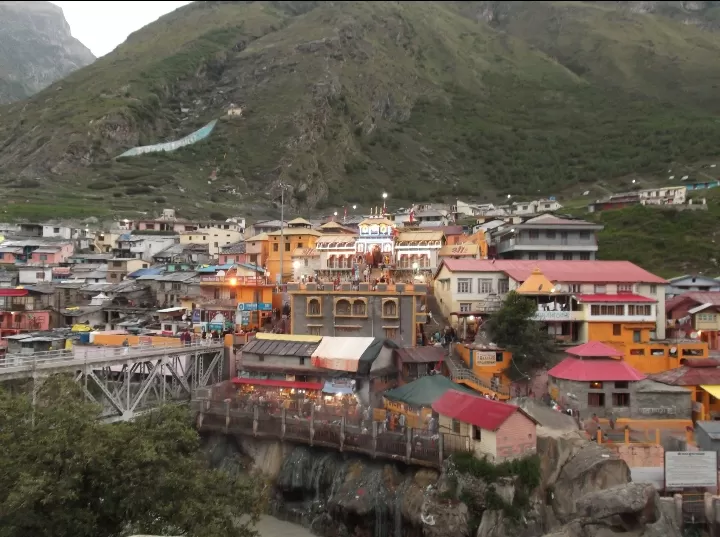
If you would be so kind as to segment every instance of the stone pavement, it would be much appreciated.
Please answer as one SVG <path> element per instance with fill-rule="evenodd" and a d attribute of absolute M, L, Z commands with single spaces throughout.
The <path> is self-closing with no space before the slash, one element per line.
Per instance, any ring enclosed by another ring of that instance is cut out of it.
<path fill-rule="evenodd" d="M 313 534 L 301 526 L 280 520 L 273 517 L 263 515 L 255 528 L 261 537 L 312 537 Z"/>

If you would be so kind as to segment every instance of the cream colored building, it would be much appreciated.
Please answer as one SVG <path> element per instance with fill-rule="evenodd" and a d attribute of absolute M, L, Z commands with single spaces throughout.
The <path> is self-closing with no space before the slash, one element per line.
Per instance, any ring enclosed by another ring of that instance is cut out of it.
<path fill-rule="evenodd" d="M 194 231 L 184 232 L 180 234 L 180 244 L 184 245 L 191 244 L 198 244 L 208 246 L 210 257 L 217 257 L 220 253 L 222 247 L 239 242 L 244 238 L 243 234 L 238 226 L 234 225 L 227 228 L 223 228 L 216 226 L 210 226 L 199 228 Z"/>

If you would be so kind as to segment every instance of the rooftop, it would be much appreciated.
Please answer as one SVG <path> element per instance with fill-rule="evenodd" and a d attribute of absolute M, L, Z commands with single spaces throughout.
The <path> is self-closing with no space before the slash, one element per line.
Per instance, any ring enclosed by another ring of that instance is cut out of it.
<path fill-rule="evenodd" d="M 246 246 L 245 241 L 239 242 L 222 247 L 221 254 L 242 254 L 246 253 Z"/>
<path fill-rule="evenodd" d="M 600 358 L 623 357 L 623 353 L 615 348 L 598 341 L 588 341 L 586 343 L 566 349 L 566 353 L 572 356 L 588 358 Z"/>
<path fill-rule="evenodd" d="M 458 421 L 471 424 L 481 429 L 492 431 L 497 431 L 515 412 L 519 412 L 537 424 L 536 420 L 519 407 L 511 404 L 492 400 L 481 396 L 464 393 L 453 390 L 448 390 L 432 404 L 433 411 Z"/>
<path fill-rule="evenodd" d="M 661 383 L 678 386 L 720 385 L 720 363 L 712 359 L 707 359 L 689 360 L 685 361 L 685 365 L 669 370 L 657 374 L 649 375 L 650 379 Z"/>
<path fill-rule="evenodd" d="M 714 306 L 720 306 L 720 292 L 702 291 L 690 291 L 673 297 L 667 300 L 665 306 L 666 311 L 668 312 L 681 304 L 689 302 L 698 305 L 710 304 Z"/>
<path fill-rule="evenodd" d="M 622 360 L 608 359 L 600 359 L 582 360 L 569 357 L 548 371 L 549 376 L 559 379 L 582 382 L 616 382 L 621 381 L 629 382 L 642 380 L 646 378 L 643 374 L 633 368 Z"/>
<path fill-rule="evenodd" d="M 628 261 L 579 260 L 573 261 L 557 260 L 553 261 L 545 260 L 488 260 L 466 259 L 443 259 L 438 271 L 445 267 L 452 272 L 503 272 L 517 281 L 523 282 L 528 279 L 534 269 L 539 268 L 549 281 L 568 283 L 638 283 L 667 284 L 665 280 Z"/>

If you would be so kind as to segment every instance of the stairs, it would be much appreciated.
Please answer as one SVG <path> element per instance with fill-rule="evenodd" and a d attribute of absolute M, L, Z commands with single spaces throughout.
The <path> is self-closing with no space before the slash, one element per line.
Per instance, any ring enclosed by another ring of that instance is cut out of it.
<path fill-rule="evenodd" d="M 464 362 L 454 354 L 452 345 L 445 361 L 451 379 L 458 384 L 463 384 L 477 391 L 491 396 L 496 395 L 499 400 L 505 400 L 510 399 L 510 391 L 509 386 L 498 383 L 497 385 L 479 377 L 473 372 L 469 370 Z"/>

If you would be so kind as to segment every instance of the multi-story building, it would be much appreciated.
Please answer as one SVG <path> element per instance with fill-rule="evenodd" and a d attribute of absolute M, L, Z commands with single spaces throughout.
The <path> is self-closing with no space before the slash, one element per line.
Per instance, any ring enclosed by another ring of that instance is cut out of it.
<path fill-rule="evenodd" d="M 55 326 L 55 313 L 57 306 L 54 291 L 48 290 L 21 288 L 0 288 L 0 337 L 26 331 L 37 331 L 48 330 Z"/>
<path fill-rule="evenodd" d="M 220 255 L 224 247 L 237 243 L 243 239 L 243 232 L 238 224 L 223 222 L 225 223 L 197 223 L 197 229 L 190 231 L 185 231 L 179 235 L 180 244 L 199 244 L 208 246 L 210 256 L 214 258 Z"/>
<path fill-rule="evenodd" d="M 580 220 L 562 218 L 549 214 L 545 214 L 517 223 L 507 223 L 490 231 L 490 255 L 503 259 L 549 260 L 595 260 L 598 247 L 596 233 L 602 230 L 604 226 Z"/>
<path fill-rule="evenodd" d="M 220 249 L 219 258 L 219 262 L 221 265 L 233 263 L 248 263 L 248 258 L 246 250 L 246 245 L 244 241 L 240 241 L 233 244 L 222 246 Z"/>
<path fill-rule="evenodd" d="M 301 218 L 297 218 L 287 223 L 287 228 L 269 233 L 269 250 L 266 268 L 270 272 L 271 281 L 291 281 L 293 272 L 292 255 L 295 249 L 314 248 L 317 240 L 321 233 L 313 229 L 311 223 Z M 280 273 L 282 264 L 282 278 Z"/>
<path fill-rule="evenodd" d="M 305 284 L 292 282 L 287 285 L 291 308 L 291 333 L 303 335 L 342 336 L 383 337 L 394 341 L 401 346 L 415 346 L 422 327 L 426 322 L 425 301 L 427 290 L 426 285 L 394 284 L 379 284 L 375 286 L 367 283 L 361 283 L 355 286 L 349 283 L 337 285 L 309 283 Z"/>
<path fill-rule="evenodd" d="M 508 291 L 513 290 L 538 300 L 537 320 L 555 326 L 549 331 L 568 343 L 583 343 L 589 341 L 602 341 L 623 352 L 628 363 L 645 373 L 653 373 L 673 367 L 684 357 L 708 357 L 707 344 L 696 341 L 666 341 L 665 288 L 666 281 L 626 261 L 566 261 L 486 260 L 463 260 L 445 259 L 435 277 L 435 295 L 444 315 L 454 320 L 469 314 L 480 316 L 489 315 L 498 308 Z"/>
<path fill-rule="evenodd" d="M 711 292 L 720 291 L 720 280 L 701 275 L 683 275 L 668 280 L 669 284 L 666 289 L 666 296 L 669 298 L 689 292 Z"/>
<path fill-rule="evenodd" d="M 251 237 L 245 240 L 245 250 L 247 263 L 263 267 L 267 266 L 269 251 L 269 237 L 265 232 Z"/>
<path fill-rule="evenodd" d="M 107 275 L 107 281 L 110 283 L 118 283 L 125 279 L 127 275 L 141 269 L 148 267 L 148 263 L 140 259 L 132 258 L 113 258 L 108 262 Z"/>
<path fill-rule="evenodd" d="M 666 309 L 669 334 L 670 338 L 685 338 L 694 336 L 694 338 L 706 342 L 711 350 L 720 350 L 720 292 L 702 292 L 698 291 L 685 293 L 666 300 Z"/>
<path fill-rule="evenodd" d="M 673 186 L 671 187 L 666 187 L 638 190 L 638 194 L 641 204 L 646 205 L 681 205 L 685 203 L 687 198 L 687 186 Z"/>

